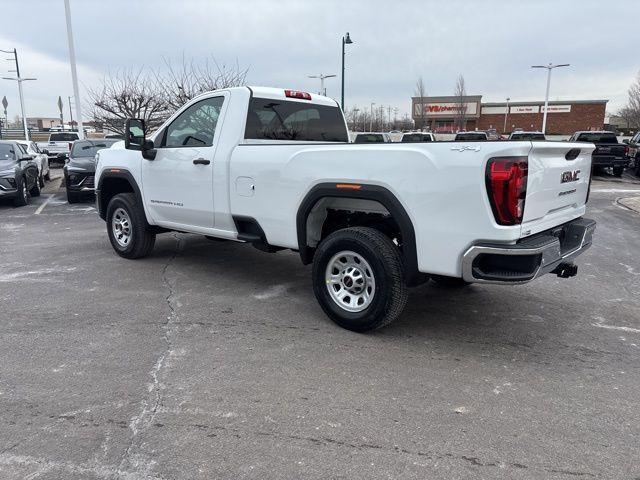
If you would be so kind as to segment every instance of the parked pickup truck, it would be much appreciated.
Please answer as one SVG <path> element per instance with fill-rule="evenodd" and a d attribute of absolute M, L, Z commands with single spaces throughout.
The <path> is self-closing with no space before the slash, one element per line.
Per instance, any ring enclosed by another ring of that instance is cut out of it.
<path fill-rule="evenodd" d="M 50 134 L 48 142 L 39 142 L 38 145 L 41 149 L 47 149 L 49 158 L 56 160 L 59 162 L 63 162 L 69 155 L 71 147 L 74 141 L 79 139 L 78 132 L 57 132 Z"/>
<path fill-rule="evenodd" d="M 156 234 L 172 230 L 249 243 L 269 253 L 284 249 L 298 251 L 303 264 L 312 264 L 313 293 L 328 316 L 344 328 L 360 332 L 378 328 L 399 317 L 407 301 L 407 288 L 432 278 L 445 284 L 464 285 L 473 282 L 508 284 L 524 283 L 549 272 L 565 278 L 577 274 L 573 260 L 590 246 L 596 222 L 583 218 L 589 190 L 592 144 L 559 142 L 457 142 L 349 144 L 347 127 L 339 105 L 330 98 L 297 91 L 258 87 L 239 87 L 210 92 L 192 99 L 150 136 L 142 120 L 128 119 L 123 146 L 100 151 L 97 156 L 96 177 L 97 211 L 106 222 L 109 241 L 118 255 L 127 258 L 145 257 L 153 248 Z"/>
<path fill-rule="evenodd" d="M 596 148 L 592 155 L 593 159 L 592 164 L 594 168 L 600 168 L 611 167 L 614 176 L 620 177 L 623 173 L 624 169 L 628 164 L 627 153 L 628 148 L 625 144 L 619 143 L 617 138 L 614 132 L 606 131 L 580 131 L 573 134 L 569 141 L 572 142 L 586 142 L 593 143 Z"/>

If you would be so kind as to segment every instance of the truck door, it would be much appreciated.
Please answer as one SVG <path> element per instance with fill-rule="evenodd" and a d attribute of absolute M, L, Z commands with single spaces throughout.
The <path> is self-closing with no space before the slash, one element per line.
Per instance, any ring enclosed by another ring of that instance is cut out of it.
<path fill-rule="evenodd" d="M 185 225 L 190 227 L 213 228 L 214 218 L 213 165 L 226 95 L 221 94 L 206 98 L 191 105 L 183 111 L 161 132 L 156 140 L 157 155 L 153 161 L 142 160 L 142 177 L 143 189 L 149 213 L 157 224 L 171 226 Z"/>

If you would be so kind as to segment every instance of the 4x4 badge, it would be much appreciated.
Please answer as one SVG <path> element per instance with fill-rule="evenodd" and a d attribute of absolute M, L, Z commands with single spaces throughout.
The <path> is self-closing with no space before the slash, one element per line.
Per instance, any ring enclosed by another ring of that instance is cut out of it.
<path fill-rule="evenodd" d="M 580 170 L 574 170 L 576 171 L 571 171 L 563 172 L 561 175 L 561 183 L 565 183 L 578 181 L 579 180 L 579 176 Z"/>

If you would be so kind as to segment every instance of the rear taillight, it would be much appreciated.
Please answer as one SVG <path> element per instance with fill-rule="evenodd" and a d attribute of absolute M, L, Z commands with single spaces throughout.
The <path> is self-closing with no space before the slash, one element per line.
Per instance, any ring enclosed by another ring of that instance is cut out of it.
<path fill-rule="evenodd" d="M 488 161 L 486 169 L 486 183 L 487 191 L 496 222 L 501 225 L 516 225 L 522 222 L 526 196 L 528 163 L 527 157 L 495 157 Z"/>
<path fill-rule="evenodd" d="M 625 145 L 625 156 L 628 156 L 629 154 L 629 145 Z"/>
<path fill-rule="evenodd" d="M 70 142 L 68 144 L 70 151 L 72 148 L 73 144 L 74 143 Z"/>
<path fill-rule="evenodd" d="M 310 94 L 306 92 L 291 90 L 286 89 L 288 90 L 285 90 L 285 96 L 291 98 L 295 98 L 299 99 L 310 100 L 312 99 Z"/>

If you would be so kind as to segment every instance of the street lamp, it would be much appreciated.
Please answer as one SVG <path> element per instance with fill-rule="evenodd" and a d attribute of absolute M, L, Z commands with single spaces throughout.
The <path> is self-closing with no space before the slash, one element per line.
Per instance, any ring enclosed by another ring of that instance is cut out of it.
<path fill-rule="evenodd" d="M 370 107 L 371 116 L 370 119 L 370 127 L 369 131 L 372 132 L 373 130 L 373 118 L 374 112 L 373 108 L 375 104 L 374 102 L 371 102 Z"/>
<path fill-rule="evenodd" d="M 510 99 L 508 96 L 506 99 L 506 107 L 504 120 L 503 133 L 507 134 L 506 133 L 506 130 L 507 120 L 509 109 L 509 103 Z"/>
<path fill-rule="evenodd" d="M 350 38 L 349 32 L 347 32 L 345 36 L 342 37 L 342 74 L 341 97 L 341 107 L 344 112 L 345 107 L 344 100 L 344 86 L 345 64 L 345 44 L 351 44 L 354 42 Z"/>
<path fill-rule="evenodd" d="M 545 100 L 543 117 L 542 132 L 543 134 L 546 133 L 546 124 L 548 105 L 549 92 L 550 88 L 550 83 L 551 73 L 552 69 L 560 67 L 566 67 L 571 65 L 569 64 L 554 64 L 550 63 L 547 65 L 539 65 L 531 66 L 531 68 L 544 68 L 548 70 Z"/>
<path fill-rule="evenodd" d="M 320 90 L 319 94 L 322 95 L 326 96 L 326 89 L 324 85 L 324 80 L 327 78 L 332 78 L 338 76 L 334 74 L 326 75 L 322 74 L 316 75 L 308 75 L 308 78 L 320 79 Z"/>
<path fill-rule="evenodd" d="M 81 140 L 85 138 L 82 120 L 81 103 L 81 99 L 79 93 L 74 43 L 73 36 L 69 0 L 64 0 L 66 22 L 70 64 L 71 68 L 73 89 L 74 93 L 74 99 L 76 104 L 77 126 L 78 136 Z"/>
<path fill-rule="evenodd" d="M 22 82 L 36 80 L 36 78 L 21 78 L 20 73 L 17 52 L 14 47 L 13 51 L 0 50 L 0 52 L 9 53 L 9 54 L 13 53 L 14 57 L 13 59 L 8 59 L 6 60 L 14 61 L 16 66 L 16 78 L 8 77 L 2 77 L 3 79 L 17 81 L 18 83 L 19 95 L 21 107 L 21 111 L 23 120 L 23 125 L 25 137 L 25 141 L 29 141 L 28 126 L 25 112 L 23 91 Z"/>

